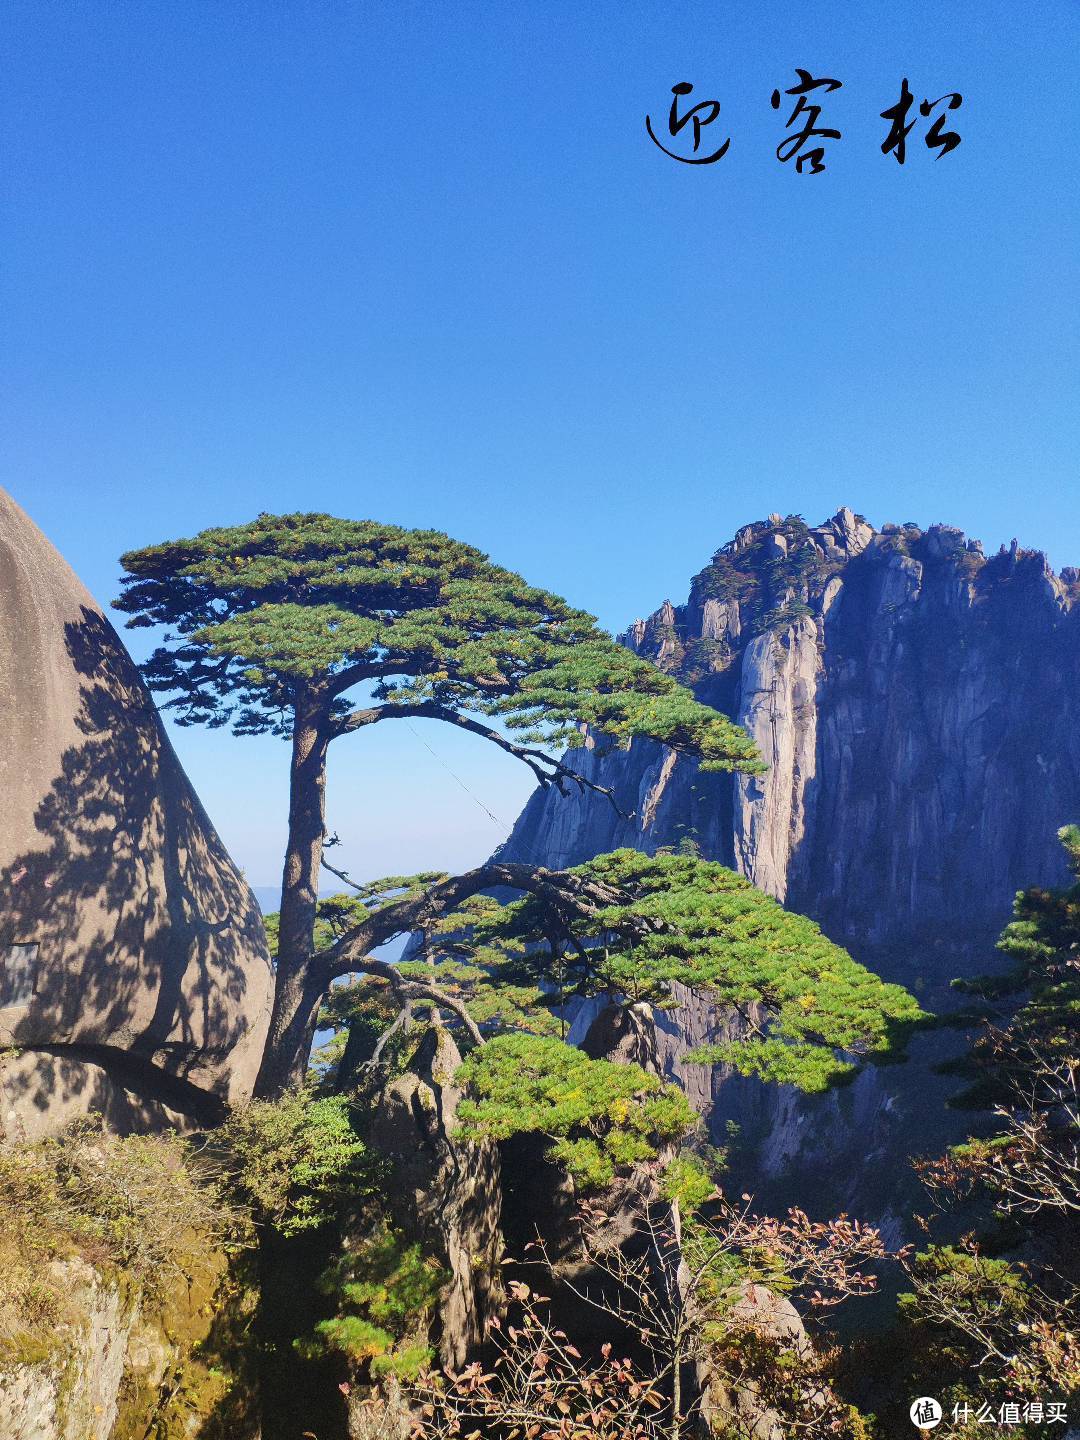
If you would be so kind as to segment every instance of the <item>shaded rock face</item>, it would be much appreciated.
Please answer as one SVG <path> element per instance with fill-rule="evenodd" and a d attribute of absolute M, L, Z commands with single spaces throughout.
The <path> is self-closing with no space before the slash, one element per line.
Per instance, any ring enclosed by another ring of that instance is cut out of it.
<path fill-rule="evenodd" d="M 78 1111 L 100 1110 L 122 1129 L 162 1124 L 165 1112 L 185 1112 L 200 1120 L 215 1104 L 250 1093 L 268 1022 L 273 977 L 258 907 L 185 777 L 139 674 L 111 625 L 58 553 L 9 497 L 0 491 L 0 782 L 4 799 L 0 820 L 0 1047 L 16 1046 L 23 1054 L 0 1075 L 0 1123 L 11 1133 L 35 1134 Z"/>
<path fill-rule="evenodd" d="M 607 1007 L 600 1010 L 580 1043 L 580 1048 L 593 1059 L 603 1059 L 616 1063 L 635 1064 L 653 1074 L 662 1074 L 656 1037 L 653 1007 L 637 1003 L 627 1007 Z"/>
<path fill-rule="evenodd" d="M 461 1092 L 453 1080 L 462 1058 L 448 1030 L 435 1024 L 426 1034 L 408 1071 L 385 1088 L 374 1116 L 370 1137 L 377 1149 L 394 1163 L 394 1191 L 402 1197 L 395 1220 L 424 1241 L 450 1275 L 439 1304 L 439 1355 L 443 1364 L 457 1371 L 482 1341 L 488 1321 L 501 1305 L 499 1270 L 502 1253 L 499 1152 L 493 1143 L 465 1144 L 455 1137 Z"/>
<path fill-rule="evenodd" d="M 1013 547 L 992 557 L 951 527 L 886 526 L 879 533 L 847 509 L 816 528 L 777 517 L 744 528 L 693 581 L 688 601 L 633 623 L 622 642 L 692 685 L 700 698 L 738 720 L 753 734 L 770 768 L 762 777 L 702 775 L 694 763 L 647 742 L 603 755 L 591 736 L 570 762 L 615 792 L 624 820 L 598 795 L 533 794 L 501 854 L 564 866 L 624 845 L 651 852 L 687 837 L 791 908 L 811 915 L 858 959 L 913 990 L 931 1008 L 948 1004 L 948 982 L 956 975 L 994 968 L 993 944 L 1019 887 L 1065 881 L 1056 830 L 1080 816 L 1080 573 L 1054 574 L 1041 554 Z M 847 1164 L 842 1200 L 854 1200 L 869 1167 L 895 1146 L 906 1106 L 914 1144 L 918 1106 L 928 1115 L 951 1088 L 927 1068 L 945 1042 L 917 1041 L 913 1065 L 872 1075 L 812 1105 L 718 1073 L 690 1075 L 691 1090 L 721 1133 L 725 1119 L 736 1118 L 756 1140 L 755 1170 L 829 1178 Z M 664 1018 L 668 1072 L 679 1073 L 679 1056 L 717 1021 L 701 1001 L 685 996 Z M 927 1149 L 940 1136 L 921 1131 Z"/>
<path fill-rule="evenodd" d="M 138 1062 L 133 1063 L 124 1053 L 74 1046 L 60 1045 L 14 1051 L 0 1057 L 0 1133 L 11 1139 L 38 1139 L 89 1113 L 104 1113 L 110 1130 L 119 1134 L 155 1132 L 167 1129 L 186 1129 L 203 1118 L 208 1124 L 219 1118 L 219 1098 Z"/>

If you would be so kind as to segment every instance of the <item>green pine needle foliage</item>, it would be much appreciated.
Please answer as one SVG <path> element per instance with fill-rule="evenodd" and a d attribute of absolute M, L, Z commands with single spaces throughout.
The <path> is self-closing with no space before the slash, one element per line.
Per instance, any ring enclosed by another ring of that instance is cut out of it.
<path fill-rule="evenodd" d="M 573 873 L 617 887 L 628 899 L 574 925 L 578 945 L 554 952 L 544 941 L 544 912 L 531 897 L 505 907 L 474 908 L 469 916 L 473 963 L 481 976 L 508 976 L 518 982 L 515 1000 L 528 999 L 527 981 L 545 1006 L 543 1022 L 529 1027 L 551 1033 L 550 1007 L 571 995 L 598 995 L 668 1006 L 675 983 L 701 992 L 745 1018 L 742 1038 L 700 1047 L 689 1058 L 700 1063 L 729 1065 L 745 1074 L 818 1092 L 851 1074 L 862 1058 L 883 1059 L 900 1052 L 913 1028 L 929 1019 L 906 990 L 884 982 L 823 935 L 814 921 L 786 910 L 729 869 L 689 852 L 648 856 L 625 848 L 575 867 Z M 482 1002 L 498 1004 L 498 985 L 490 1000 L 474 977 Z"/>
<path fill-rule="evenodd" d="M 343 1354 L 354 1364 L 368 1364 L 372 1377 L 392 1375 L 401 1380 L 413 1380 L 433 1362 L 434 1351 L 426 1341 L 428 1325 L 448 1276 L 415 1241 L 411 1243 L 390 1226 L 382 1222 L 367 1236 L 350 1246 L 322 1275 L 318 1287 L 335 1301 L 338 1313 L 316 1325 L 314 1336 L 295 1342 L 299 1352 L 311 1358 L 330 1350 Z"/>
<path fill-rule="evenodd" d="M 1073 884 L 1059 889 L 1035 887 L 1019 892 L 1014 900 L 1013 919 L 1001 934 L 997 947 L 1014 962 L 1007 973 L 954 981 L 954 988 L 997 1002 L 1015 997 L 1021 1003 L 1008 1020 L 1007 1044 L 1003 1046 L 991 1034 L 977 1040 L 970 1055 L 948 1068 L 976 1079 L 954 1102 L 962 1106 L 987 1106 L 1009 1097 L 1010 1086 L 1023 1078 L 1032 1048 L 1050 1062 L 1076 1055 L 1076 1038 L 1080 1030 L 1080 825 L 1067 825 L 1058 832 L 1069 869 L 1076 878 Z"/>
<path fill-rule="evenodd" d="M 1014 960 L 1013 990 L 1028 992 L 1029 999 L 1013 1021 L 1013 1031 L 1019 1038 L 1038 1037 L 1053 1050 L 1064 1052 L 1071 1046 L 1075 1053 L 1076 1036 L 1080 1028 L 1080 826 L 1067 825 L 1058 832 L 1070 871 L 1076 878 L 1073 884 L 1062 889 L 1033 888 L 1019 893 L 1014 906 L 1014 918 L 1002 934 L 998 947 Z"/>
<path fill-rule="evenodd" d="M 683 1138 L 695 1125 L 696 1115 L 682 1091 L 635 1065 L 591 1059 L 578 1049 L 551 1037 L 506 1033 L 473 1051 L 456 1076 L 468 1093 L 458 1109 L 462 1139 L 506 1139 L 515 1134 L 538 1133 L 550 1139 L 549 1157 L 563 1165 L 581 1189 L 598 1189 L 610 1184 L 617 1174 L 657 1157 L 659 1146 Z"/>
<path fill-rule="evenodd" d="M 430 925 L 426 935 L 427 956 L 398 964 L 406 978 L 433 983 L 464 1006 L 489 1043 L 470 1057 L 465 1070 L 472 1098 L 464 1112 L 496 1139 L 528 1129 L 550 1135 L 579 1176 L 602 1177 L 646 1154 L 648 1129 L 624 1118 L 626 1096 L 643 1082 L 626 1067 L 604 1067 L 564 1045 L 566 1004 L 574 999 L 597 996 L 617 1005 L 641 1001 L 662 1008 L 671 1004 L 677 984 L 701 993 L 742 1021 L 724 1043 L 705 1044 L 689 1055 L 695 1063 L 728 1065 L 741 1073 L 815 1092 L 847 1079 L 863 1061 L 899 1057 L 913 1028 L 929 1020 L 906 990 L 886 983 L 825 937 L 815 923 L 784 908 L 733 872 L 688 848 L 649 856 L 629 849 L 598 857 L 568 872 L 584 881 L 603 882 L 621 901 L 566 918 L 568 934 L 553 941 L 548 911 L 533 895 L 503 906 L 491 896 L 475 896 Z M 331 991 L 322 1018 L 330 1025 L 384 1028 L 391 1018 L 384 982 L 365 977 Z M 656 1097 L 646 1107 L 657 1134 L 669 1138 Z M 592 1103 L 602 1134 L 584 1131 Z M 466 1049 L 472 1041 L 458 1026 L 459 1040 Z"/>
<path fill-rule="evenodd" d="M 624 849 L 574 867 L 569 874 L 605 883 L 626 899 L 588 915 L 567 918 L 570 935 L 553 944 L 544 905 L 531 896 L 504 906 L 491 896 L 475 896 L 430 925 L 427 935 L 428 958 L 402 961 L 399 968 L 408 978 L 433 982 L 464 1005 L 485 1036 L 507 1031 L 555 1039 L 565 1036 L 564 1006 L 573 998 L 601 996 L 616 1004 L 643 1001 L 662 1008 L 671 1004 L 675 984 L 697 991 L 744 1020 L 734 1038 L 700 1047 L 688 1057 L 699 1064 L 727 1064 L 741 1073 L 817 1093 L 851 1076 L 860 1063 L 900 1057 L 911 1031 L 931 1020 L 904 988 L 886 983 L 825 937 L 813 920 L 788 911 L 737 874 L 687 848 L 650 856 Z M 360 1024 L 382 1028 L 390 1019 L 383 982 L 364 978 L 330 992 L 322 1021 L 333 1027 Z M 332 907 L 348 896 L 319 902 Z"/>
<path fill-rule="evenodd" d="M 343 694 L 360 682 L 369 685 L 379 702 L 434 705 L 457 716 L 489 716 L 525 741 L 561 746 L 581 744 L 581 722 L 621 744 L 643 735 L 699 757 L 706 769 L 762 769 L 752 740 L 728 719 L 697 701 L 676 681 L 614 642 L 589 615 L 493 563 L 482 552 L 442 534 L 316 514 L 263 515 L 245 525 L 205 530 L 194 537 L 147 547 L 121 557 L 127 573 L 116 607 L 131 616 L 129 627 L 166 626 L 165 642 L 144 666 L 144 674 L 180 724 L 232 725 L 236 734 L 288 733 L 299 688 L 316 686 L 339 721 L 353 709 Z"/>

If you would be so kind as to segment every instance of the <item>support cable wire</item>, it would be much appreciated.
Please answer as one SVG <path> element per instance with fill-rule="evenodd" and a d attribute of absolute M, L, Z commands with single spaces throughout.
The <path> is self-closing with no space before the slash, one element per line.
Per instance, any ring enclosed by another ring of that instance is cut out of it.
<path fill-rule="evenodd" d="M 438 763 L 474 801 L 503 833 L 509 839 L 512 828 L 493 813 L 490 809 L 468 786 L 425 739 L 415 729 L 410 721 L 406 720 L 406 726 Z M 523 845 L 518 841 L 519 845 L 531 863 L 541 867 L 548 863 L 541 859 L 529 845 Z"/>

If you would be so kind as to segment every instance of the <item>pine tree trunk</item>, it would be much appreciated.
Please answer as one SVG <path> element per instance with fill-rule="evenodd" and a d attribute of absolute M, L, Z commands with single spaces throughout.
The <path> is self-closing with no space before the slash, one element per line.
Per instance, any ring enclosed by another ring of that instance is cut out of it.
<path fill-rule="evenodd" d="M 268 1039 L 254 1090 L 255 1098 L 274 1099 L 302 1085 L 305 1078 L 319 1010 L 327 988 L 322 982 L 302 973 L 283 976 L 279 970 Z"/>
<path fill-rule="evenodd" d="M 298 700 L 295 714 L 290 779 L 289 833 L 283 872 L 275 993 L 269 1035 L 254 1093 L 261 1098 L 274 1098 L 303 1083 L 324 985 L 312 966 L 319 876 L 324 844 L 326 766 L 329 732 L 325 701 L 307 692 Z"/>

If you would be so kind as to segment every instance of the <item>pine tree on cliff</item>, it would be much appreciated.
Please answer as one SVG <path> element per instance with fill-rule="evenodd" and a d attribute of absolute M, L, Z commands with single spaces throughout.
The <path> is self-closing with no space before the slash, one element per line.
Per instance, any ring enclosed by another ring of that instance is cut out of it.
<path fill-rule="evenodd" d="M 227 725 L 238 735 L 276 734 L 291 739 L 289 823 L 281 900 L 274 1009 L 257 1093 L 272 1096 L 302 1080 L 320 1001 L 336 975 L 349 972 L 316 952 L 317 891 L 324 846 L 327 751 L 332 742 L 389 720 L 432 718 L 473 733 L 527 763 L 541 785 L 591 785 L 548 752 L 581 742 L 580 723 L 617 744 L 645 735 L 701 760 L 703 768 L 751 771 L 762 767 L 749 736 L 666 675 L 613 642 L 588 615 L 494 564 L 481 552 L 441 534 L 315 514 L 261 515 L 253 522 L 129 552 L 122 560 L 128 573 L 117 608 L 131 615 L 129 627 L 168 626 L 168 635 L 143 668 L 148 681 L 181 724 Z M 399 895 L 392 917 L 368 916 L 358 940 L 373 946 L 480 891 L 501 884 L 546 898 L 560 914 L 589 898 L 599 907 L 616 897 L 604 882 L 565 879 L 528 866 L 494 864 Z"/>

